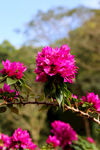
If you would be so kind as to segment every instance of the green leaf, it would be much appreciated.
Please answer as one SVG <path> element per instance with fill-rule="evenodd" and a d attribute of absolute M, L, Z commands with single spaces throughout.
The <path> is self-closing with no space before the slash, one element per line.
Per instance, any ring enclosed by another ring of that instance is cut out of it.
<path fill-rule="evenodd" d="M 7 84 L 10 85 L 15 84 L 18 80 L 17 79 L 7 78 Z"/>
<path fill-rule="evenodd" d="M 22 85 L 23 84 L 21 80 L 18 80 L 18 81 L 20 85 L 21 87 Z"/>
<path fill-rule="evenodd" d="M 84 102 L 82 106 L 82 107 L 86 107 L 87 106 Z"/>
<path fill-rule="evenodd" d="M 64 96 L 66 97 L 66 101 L 69 106 L 71 107 L 71 102 L 70 102 L 72 95 L 72 94 L 67 88 L 66 86 L 64 89 Z"/>
<path fill-rule="evenodd" d="M 83 107 L 87 107 L 91 106 L 91 104 L 90 106 L 88 102 L 84 102 L 82 106 Z"/>
<path fill-rule="evenodd" d="M 0 113 L 6 112 L 7 108 L 8 107 L 0 107 Z"/>
<path fill-rule="evenodd" d="M 89 143 L 86 139 L 86 137 L 84 137 L 78 136 L 78 141 L 74 142 L 76 141 L 73 141 L 71 147 L 75 149 L 76 150 L 98 150 L 98 149 L 95 144 L 91 143 Z"/>
<path fill-rule="evenodd" d="M 82 100 L 78 99 L 72 98 L 74 101 L 80 103 L 78 102 L 82 102 Z"/>
<path fill-rule="evenodd" d="M 64 112 L 64 106 L 65 102 L 64 97 L 62 101 L 62 106 Z"/>
<path fill-rule="evenodd" d="M 0 88 L 3 88 L 4 84 L 5 83 L 0 83 Z"/>
<path fill-rule="evenodd" d="M 55 149 L 52 145 L 48 144 L 44 145 L 43 146 L 41 149 L 42 150 L 55 150 Z"/>
<path fill-rule="evenodd" d="M 60 106 L 62 102 L 64 97 L 63 96 L 62 90 L 61 92 L 56 95 L 56 99 L 59 105 Z"/>
<path fill-rule="evenodd" d="M 26 84 L 23 85 L 29 90 L 32 91 L 32 89 Z"/>
<path fill-rule="evenodd" d="M 44 92 L 46 97 L 54 97 L 56 93 L 56 87 L 54 83 L 49 81 L 48 82 L 44 84 Z"/>
<path fill-rule="evenodd" d="M 71 103 L 69 99 L 67 97 L 66 99 L 67 103 L 71 108 Z"/>
<path fill-rule="evenodd" d="M 72 94 L 67 88 L 64 88 L 64 93 L 66 97 L 66 98 L 70 98 L 71 100 Z"/>
<path fill-rule="evenodd" d="M 0 83 L 4 82 L 7 77 L 7 76 L 4 77 L 0 76 Z"/>

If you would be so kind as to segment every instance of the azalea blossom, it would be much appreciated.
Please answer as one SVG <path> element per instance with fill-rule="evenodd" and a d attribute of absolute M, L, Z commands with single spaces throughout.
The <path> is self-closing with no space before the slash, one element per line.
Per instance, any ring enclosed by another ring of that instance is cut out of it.
<path fill-rule="evenodd" d="M 33 143 L 31 138 L 30 137 L 29 133 L 26 131 L 28 130 L 24 130 L 24 131 L 20 128 L 19 128 L 16 130 L 15 131 L 12 137 L 11 136 L 12 144 L 11 148 L 14 148 L 19 149 L 19 147 L 25 149 L 35 150 L 37 147 L 38 146 Z"/>
<path fill-rule="evenodd" d="M 83 103 L 84 102 L 88 102 L 88 103 L 92 104 L 92 106 L 96 111 L 100 112 L 100 100 L 98 95 L 95 95 L 92 91 L 91 93 L 87 93 L 86 98 L 84 95 L 82 98 Z"/>
<path fill-rule="evenodd" d="M 75 62 L 74 55 L 71 55 L 70 52 L 70 47 L 69 49 L 68 45 L 63 45 L 59 48 L 53 48 L 48 46 L 43 48 L 42 51 L 43 52 L 38 52 L 37 59 L 36 58 L 37 68 L 35 70 L 36 75 L 37 73 L 36 81 L 39 81 L 44 82 L 48 81 L 48 77 L 57 76 L 55 75 L 61 76 L 64 80 L 64 82 L 67 82 L 72 83 L 72 81 L 75 77 L 75 75 L 77 72 L 78 67 L 75 66 Z"/>
<path fill-rule="evenodd" d="M 10 101 L 17 98 L 19 94 L 19 92 L 17 91 L 14 90 L 16 89 L 10 89 L 10 85 L 7 85 L 5 82 L 3 88 L 0 88 L 0 97 L 3 97 L 4 100 Z"/>
<path fill-rule="evenodd" d="M 53 144 L 51 145 L 56 148 L 56 147 L 60 145 L 60 141 L 55 137 L 57 136 L 52 136 L 50 134 L 46 142 L 49 144 Z"/>
<path fill-rule="evenodd" d="M 11 63 L 8 59 L 4 62 L 3 60 L 2 63 L 4 67 L 0 72 L 2 75 L 8 75 L 9 77 L 13 77 L 14 79 L 14 77 L 18 79 L 21 79 L 23 76 L 23 72 L 25 72 L 27 68 L 26 69 L 26 65 L 25 67 L 24 64 L 19 62 L 15 62 Z"/>
<path fill-rule="evenodd" d="M 53 137 L 49 136 L 48 140 L 47 138 L 47 143 L 52 143 L 55 148 L 57 145 L 62 147 L 63 148 L 67 145 L 69 145 L 73 142 L 71 141 L 78 140 L 77 134 L 76 133 L 71 126 L 67 123 L 65 123 L 61 121 L 53 121 L 55 122 L 51 123 L 52 128 L 51 131 L 54 135 Z M 55 142 L 54 140 L 55 138 Z"/>
<path fill-rule="evenodd" d="M 1 149 L 0 150 L 2 150 L 4 146 L 5 147 L 9 148 L 11 143 L 11 137 L 9 137 L 9 136 L 2 133 L 0 135 L 0 140 L 4 143 L 1 145 L 0 146 Z"/>

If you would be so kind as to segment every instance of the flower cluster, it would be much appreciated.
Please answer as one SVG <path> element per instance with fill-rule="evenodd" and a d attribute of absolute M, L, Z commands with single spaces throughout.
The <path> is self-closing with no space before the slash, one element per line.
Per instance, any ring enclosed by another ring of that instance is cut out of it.
<path fill-rule="evenodd" d="M 82 99 L 83 102 L 87 102 L 93 105 L 91 106 L 98 112 L 100 112 L 100 100 L 98 95 L 95 95 L 92 91 L 91 93 L 87 93 L 86 97 L 84 96 L 83 95 Z"/>
<path fill-rule="evenodd" d="M 64 80 L 64 82 L 67 82 L 72 83 L 72 79 L 74 79 L 77 72 L 78 67 L 75 66 L 75 61 L 74 56 L 70 54 L 70 47 L 69 49 L 68 45 L 64 45 L 59 48 L 56 47 L 55 49 L 48 46 L 43 48 L 42 51 L 43 52 L 38 52 L 37 58 L 36 60 L 37 64 L 37 68 L 35 70 L 36 75 L 37 73 L 36 81 L 46 82 L 49 79 L 47 78 L 53 76 L 57 75 L 60 75 Z"/>
<path fill-rule="evenodd" d="M 29 132 L 28 134 L 27 130 L 22 131 L 24 130 L 20 129 L 19 127 L 16 131 L 15 129 L 14 135 L 13 133 L 12 137 L 10 137 L 7 135 L 1 134 L 0 139 L 3 143 L 2 147 L 1 145 L 1 150 L 5 147 L 8 149 L 13 149 L 11 150 L 18 149 L 24 149 L 22 150 L 27 149 L 32 150 L 36 150 L 37 147 L 38 146 L 33 143 L 31 138 L 30 137 Z"/>
<path fill-rule="evenodd" d="M 8 75 L 10 77 L 14 77 L 18 79 L 21 79 L 23 76 L 23 72 L 25 72 L 27 68 L 26 69 L 26 65 L 25 67 L 24 64 L 19 62 L 15 62 L 11 63 L 8 59 L 4 62 L 3 60 L 2 63 L 4 67 L 0 72 L 2 75 Z"/>
<path fill-rule="evenodd" d="M 52 143 L 54 147 L 59 146 L 61 146 L 63 149 L 66 145 L 70 145 L 73 140 L 78 140 L 77 135 L 76 133 L 68 123 L 65 123 L 61 121 L 55 121 L 50 125 L 52 126 L 52 130 L 50 131 L 55 135 L 53 137 L 49 136 L 48 140 L 47 138 L 47 142 L 48 144 Z"/>
<path fill-rule="evenodd" d="M 95 93 L 91 92 L 92 93 L 87 93 L 87 95 L 86 96 L 82 96 L 82 98 L 78 98 L 78 96 L 72 94 L 72 98 L 77 99 L 79 99 L 80 100 L 79 105 L 81 105 L 81 107 L 84 103 L 85 102 L 89 104 L 90 104 L 90 108 L 89 108 L 92 112 L 93 110 L 99 112 L 100 112 L 100 99 L 98 95 L 96 94 L 95 96 Z"/>
<path fill-rule="evenodd" d="M 19 128 L 16 130 L 15 131 L 12 137 L 11 136 L 12 141 L 11 139 L 12 143 L 12 147 L 15 148 L 19 149 L 20 148 L 26 149 L 35 150 L 35 149 L 37 146 L 33 143 L 31 138 L 30 137 L 29 132 L 28 134 L 27 130 L 22 131 L 24 130 L 21 129 Z"/>
<path fill-rule="evenodd" d="M 55 137 L 57 136 L 52 136 L 50 134 L 46 142 L 49 144 L 52 144 L 53 147 L 58 147 L 56 146 L 60 145 L 60 141 Z"/>
<path fill-rule="evenodd" d="M 16 99 L 19 94 L 19 92 L 18 92 L 13 89 L 11 91 L 10 86 L 11 85 L 7 85 L 5 82 L 3 88 L 0 88 L 0 97 L 4 98 L 3 99 L 8 101 L 9 99 L 11 102 L 12 99 Z"/>
<path fill-rule="evenodd" d="M 4 149 L 2 148 L 5 147 L 9 148 L 9 146 L 11 143 L 11 138 L 9 136 L 2 133 L 0 135 L 0 141 L 4 142 L 2 143 L 4 144 L 0 145 L 0 150 Z"/>

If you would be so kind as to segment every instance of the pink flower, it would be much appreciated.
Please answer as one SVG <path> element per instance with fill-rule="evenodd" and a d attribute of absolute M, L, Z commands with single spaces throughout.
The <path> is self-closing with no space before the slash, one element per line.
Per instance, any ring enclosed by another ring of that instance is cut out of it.
<path fill-rule="evenodd" d="M 74 79 L 77 72 L 78 67 L 75 66 L 75 63 L 74 56 L 70 54 L 70 47 L 69 49 L 68 45 L 65 45 L 61 46 L 61 48 L 57 48 L 57 47 L 54 49 L 48 46 L 43 48 L 42 51 L 43 52 L 38 52 L 37 58 L 36 60 L 37 64 L 37 68 L 35 70 L 36 75 L 37 73 L 36 81 L 46 82 L 48 79 L 48 77 L 51 77 L 57 75 L 61 76 L 64 80 L 64 82 L 68 82 L 72 83 L 72 79 Z"/>
<path fill-rule="evenodd" d="M 27 68 L 26 69 L 26 65 L 25 67 L 24 64 L 19 62 L 15 62 L 11 63 L 8 59 L 4 62 L 3 60 L 2 63 L 4 67 L 0 72 L 0 73 L 4 75 L 8 75 L 10 77 L 14 77 L 18 79 L 21 79 L 23 76 L 23 72 L 25 72 Z"/>
<path fill-rule="evenodd" d="M 68 123 L 65 123 L 61 121 L 54 121 L 51 125 L 53 129 L 51 131 L 59 142 L 60 142 L 60 146 L 63 148 L 68 144 L 72 144 L 70 143 L 74 140 L 78 140 L 77 134 L 76 133 Z"/>
<path fill-rule="evenodd" d="M 5 82 L 3 88 L 0 88 L 0 96 L 4 98 L 3 99 L 7 100 L 11 100 L 10 101 L 14 99 L 16 99 L 19 94 L 19 92 L 18 92 L 13 89 L 11 91 L 10 86 L 11 85 L 7 85 Z M 13 97 L 12 95 L 13 93 Z"/>
<path fill-rule="evenodd" d="M 10 148 L 9 147 L 11 143 L 11 137 L 10 137 L 7 135 L 1 133 L 0 135 L 0 139 L 3 143 L 2 147 L 1 145 L 2 149 L 4 147 Z"/>
<path fill-rule="evenodd" d="M 72 94 L 72 98 L 78 99 L 78 97 L 77 96 Z"/>
<path fill-rule="evenodd" d="M 55 137 L 57 136 L 52 136 L 50 134 L 46 142 L 49 144 L 52 144 L 53 147 L 56 147 L 60 145 L 60 141 Z"/>
<path fill-rule="evenodd" d="M 94 143 L 95 145 L 95 142 L 93 138 L 89 137 L 86 138 L 89 143 Z"/>
<path fill-rule="evenodd" d="M 33 143 L 31 138 L 30 137 L 29 132 L 28 134 L 27 130 L 24 130 L 24 131 L 20 128 L 19 128 L 16 130 L 15 131 L 12 137 L 12 144 L 11 148 L 15 148 L 19 149 L 19 147 L 24 148 L 22 149 L 26 149 L 35 150 L 36 148 L 38 146 Z"/>
<path fill-rule="evenodd" d="M 84 95 L 82 98 L 82 99 L 84 102 L 88 102 L 88 103 L 92 104 L 92 108 L 93 106 L 95 110 L 96 108 L 96 111 L 100 112 L 100 100 L 98 95 L 95 95 L 92 91 L 91 93 L 87 93 L 87 94 L 86 98 Z"/>

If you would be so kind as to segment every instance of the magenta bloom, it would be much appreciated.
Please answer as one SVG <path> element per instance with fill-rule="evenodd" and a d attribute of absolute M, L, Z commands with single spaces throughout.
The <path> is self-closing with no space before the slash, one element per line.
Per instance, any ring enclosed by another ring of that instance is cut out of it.
<path fill-rule="evenodd" d="M 48 46 L 43 48 L 42 51 L 43 52 L 38 52 L 37 58 L 36 60 L 37 64 L 37 68 L 35 70 L 36 75 L 37 73 L 36 81 L 46 82 L 49 79 L 47 78 L 52 76 L 59 75 L 64 79 L 64 82 L 67 82 L 72 83 L 72 79 L 74 79 L 77 72 L 78 67 L 75 66 L 75 61 L 74 56 L 70 54 L 70 47 L 69 49 L 68 45 L 65 45 L 61 46 L 61 48 L 57 48 L 57 47 L 54 49 Z"/>
<path fill-rule="evenodd" d="M 60 142 L 60 146 L 63 148 L 68 144 L 72 144 L 70 143 L 74 140 L 78 140 L 77 134 L 76 133 L 68 123 L 65 123 L 61 121 L 55 121 L 50 125 L 52 126 L 52 130 L 51 131 L 59 142 Z"/>
<path fill-rule="evenodd" d="M 72 94 L 72 98 L 78 99 L 78 96 Z"/>
<path fill-rule="evenodd" d="M 11 63 L 8 59 L 4 62 L 3 60 L 2 63 L 4 67 L 0 72 L 0 73 L 4 75 L 8 75 L 10 77 L 14 77 L 18 79 L 21 79 L 23 76 L 23 72 L 25 72 L 27 68 L 26 69 L 26 65 L 25 67 L 24 64 L 19 62 L 15 62 Z"/>
<path fill-rule="evenodd" d="M 38 145 L 36 145 L 33 143 L 31 138 L 30 137 L 29 132 L 28 134 L 27 130 L 22 131 L 24 130 L 21 129 L 19 128 L 16 130 L 15 131 L 12 137 L 12 147 L 10 148 L 14 148 L 19 149 L 19 147 L 25 149 L 35 150 L 37 146 Z"/>
<path fill-rule="evenodd" d="M 20 93 L 16 92 L 13 88 L 11 91 L 10 86 L 11 85 L 7 85 L 5 82 L 3 88 L 0 88 L 0 96 L 3 96 L 3 99 L 7 100 L 11 100 L 10 101 L 14 98 L 15 100 L 19 94 Z M 11 94 L 15 94 L 13 96 L 13 98 Z"/>
<path fill-rule="evenodd" d="M 95 142 L 93 138 L 89 137 L 86 138 L 89 143 L 94 143 L 95 145 Z"/>
<path fill-rule="evenodd" d="M 4 147 L 10 148 L 9 147 L 11 143 L 11 137 L 10 137 L 7 135 L 1 133 L 0 135 L 0 139 L 3 143 L 2 147 L 1 145 L 2 149 Z"/>
<path fill-rule="evenodd" d="M 57 136 L 52 136 L 50 134 L 46 142 L 49 144 L 52 144 L 53 147 L 56 147 L 60 145 L 60 141 L 55 137 Z"/>
<path fill-rule="evenodd" d="M 95 95 L 92 91 L 91 93 L 87 93 L 87 94 L 86 98 L 84 95 L 82 98 L 82 99 L 84 102 L 88 102 L 88 103 L 92 104 L 92 108 L 93 106 L 95 110 L 96 108 L 96 111 L 100 112 L 100 100 L 98 95 Z"/>

